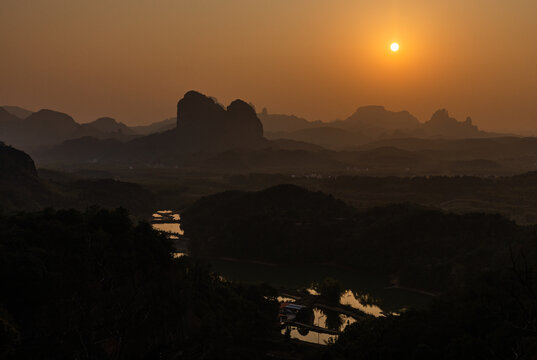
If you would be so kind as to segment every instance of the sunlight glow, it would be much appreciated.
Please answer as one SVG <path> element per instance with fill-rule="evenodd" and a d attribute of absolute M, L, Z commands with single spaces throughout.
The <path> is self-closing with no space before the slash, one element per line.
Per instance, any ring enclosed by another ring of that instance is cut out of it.
<path fill-rule="evenodd" d="M 395 42 L 391 44 L 390 47 L 391 51 L 393 52 L 397 52 L 399 49 L 399 44 Z"/>

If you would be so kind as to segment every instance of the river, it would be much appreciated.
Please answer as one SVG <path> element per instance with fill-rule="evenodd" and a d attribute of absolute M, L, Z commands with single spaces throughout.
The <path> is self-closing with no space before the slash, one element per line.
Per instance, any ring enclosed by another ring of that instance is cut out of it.
<path fill-rule="evenodd" d="M 214 270 L 228 280 L 254 284 L 267 283 L 278 288 L 301 289 L 310 289 L 313 282 L 319 282 L 328 277 L 337 279 L 346 289 L 340 299 L 341 304 L 348 305 L 374 316 L 381 316 L 385 313 L 399 313 L 411 307 L 418 308 L 425 306 L 432 298 L 428 295 L 409 290 L 390 287 L 387 280 L 373 275 L 347 269 L 333 265 L 323 264 L 299 264 L 279 265 L 257 262 L 240 261 L 233 259 L 211 259 L 211 264 Z M 175 258 L 187 255 L 186 246 L 181 241 L 185 234 L 180 225 L 180 214 L 170 210 L 157 211 L 153 216 L 153 226 L 156 230 L 167 232 L 176 246 Z M 320 309 L 314 308 L 314 325 L 324 327 L 328 317 L 331 322 L 341 323 L 337 330 L 343 330 L 345 326 L 356 320 L 341 314 L 334 315 Z M 311 331 L 307 332 L 291 326 L 289 336 L 305 341 L 322 344 L 335 339 L 338 335 L 321 334 Z M 339 316 L 339 320 L 333 318 Z"/>

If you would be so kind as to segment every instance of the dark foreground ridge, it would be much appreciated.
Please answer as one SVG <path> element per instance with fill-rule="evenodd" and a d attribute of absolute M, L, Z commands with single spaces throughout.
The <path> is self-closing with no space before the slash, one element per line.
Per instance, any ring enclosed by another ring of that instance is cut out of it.
<path fill-rule="evenodd" d="M 94 209 L 83 213 L 74 210 L 48 211 L 0 218 L 0 279 L 2 286 L 0 301 L 0 357 L 14 359 L 220 359 L 257 357 L 266 351 L 266 340 L 279 333 L 275 323 L 278 307 L 277 303 L 265 300 L 263 288 L 251 286 L 236 286 L 222 281 L 205 267 L 189 259 L 173 260 L 171 256 L 172 249 L 166 237 L 154 231 L 147 223 L 133 224 L 124 210 L 109 211 Z"/>
<path fill-rule="evenodd" d="M 473 213 L 459 215 L 408 204 L 383 206 L 360 211 L 329 195 L 319 192 L 312 192 L 293 185 L 281 185 L 257 192 L 227 192 L 203 198 L 183 213 L 183 228 L 192 240 L 192 252 L 200 256 L 241 258 L 281 264 L 298 263 L 328 263 L 383 276 L 387 284 L 438 292 L 443 292 L 465 279 L 473 278 L 494 266 L 508 266 L 510 259 L 510 249 L 528 241 L 528 229 L 520 227 L 500 215 Z"/>

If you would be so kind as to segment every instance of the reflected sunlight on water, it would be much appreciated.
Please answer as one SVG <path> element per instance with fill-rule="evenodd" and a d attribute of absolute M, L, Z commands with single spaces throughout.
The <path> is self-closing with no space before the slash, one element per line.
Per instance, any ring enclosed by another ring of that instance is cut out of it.
<path fill-rule="evenodd" d="M 157 230 L 175 234 L 184 235 L 184 231 L 181 228 L 179 223 L 155 223 L 151 225 L 153 226 L 153 228 Z"/>
<path fill-rule="evenodd" d="M 172 254 L 173 258 L 179 258 L 187 255 L 187 243 L 185 243 L 184 238 L 180 238 L 184 233 L 179 222 L 180 218 L 180 214 L 175 213 L 171 210 L 161 210 L 156 212 L 152 215 L 153 219 L 152 225 L 153 229 L 166 233 L 168 238 L 171 240 L 175 250 Z"/>
<path fill-rule="evenodd" d="M 179 221 L 181 218 L 179 213 L 175 213 L 171 210 L 159 210 L 152 215 L 154 220 L 153 224 L 153 228 L 157 230 L 173 234 L 177 234 L 169 236 L 171 239 L 175 239 L 179 238 L 176 235 L 184 235 L 184 232 L 181 228 Z"/>
<path fill-rule="evenodd" d="M 276 299 L 277 301 L 281 303 L 282 302 L 288 302 L 292 303 L 296 301 L 294 298 L 287 297 L 283 296 L 278 296 Z"/>
<path fill-rule="evenodd" d="M 358 296 L 359 295 L 350 290 L 346 290 L 342 295 L 339 302 L 343 305 L 348 305 L 354 308 L 362 311 L 373 316 L 378 317 L 383 315 L 383 310 L 378 306 L 373 304 L 369 304 L 366 302 L 368 299 L 367 294 L 362 297 Z M 363 298 L 361 302 L 359 298 Z"/>
<path fill-rule="evenodd" d="M 349 325 L 357 321 L 355 319 L 343 314 L 333 313 L 329 315 L 325 313 L 320 309 L 314 307 L 313 311 L 314 317 L 312 325 L 329 329 L 334 329 L 334 326 L 329 326 L 330 320 L 335 321 L 337 325 L 335 329 L 341 332 Z M 290 326 L 281 330 L 284 335 L 288 330 L 290 330 L 289 334 L 291 338 L 318 344 L 325 345 L 336 340 L 338 336 L 324 333 L 320 333 L 312 330 L 302 329 L 295 326 Z M 336 316 L 336 319 L 329 319 L 330 316 Z"/>
<path fill-rule="evenodd" d="M 306 291 L 311 295 L 315 295 L 317 296 L 321 294 L 314 289 L 312 288 L 307 288 Z"/>

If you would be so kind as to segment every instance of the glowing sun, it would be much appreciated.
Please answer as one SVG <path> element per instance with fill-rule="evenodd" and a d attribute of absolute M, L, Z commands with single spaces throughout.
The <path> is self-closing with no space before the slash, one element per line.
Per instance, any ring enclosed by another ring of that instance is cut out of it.
<path fill-rule="evenodd" d="M 391 44 L 390 47 L 391 51 L 393 52 L 397 52 L 399 49 L 399 44 L 395 42 Z"/>

